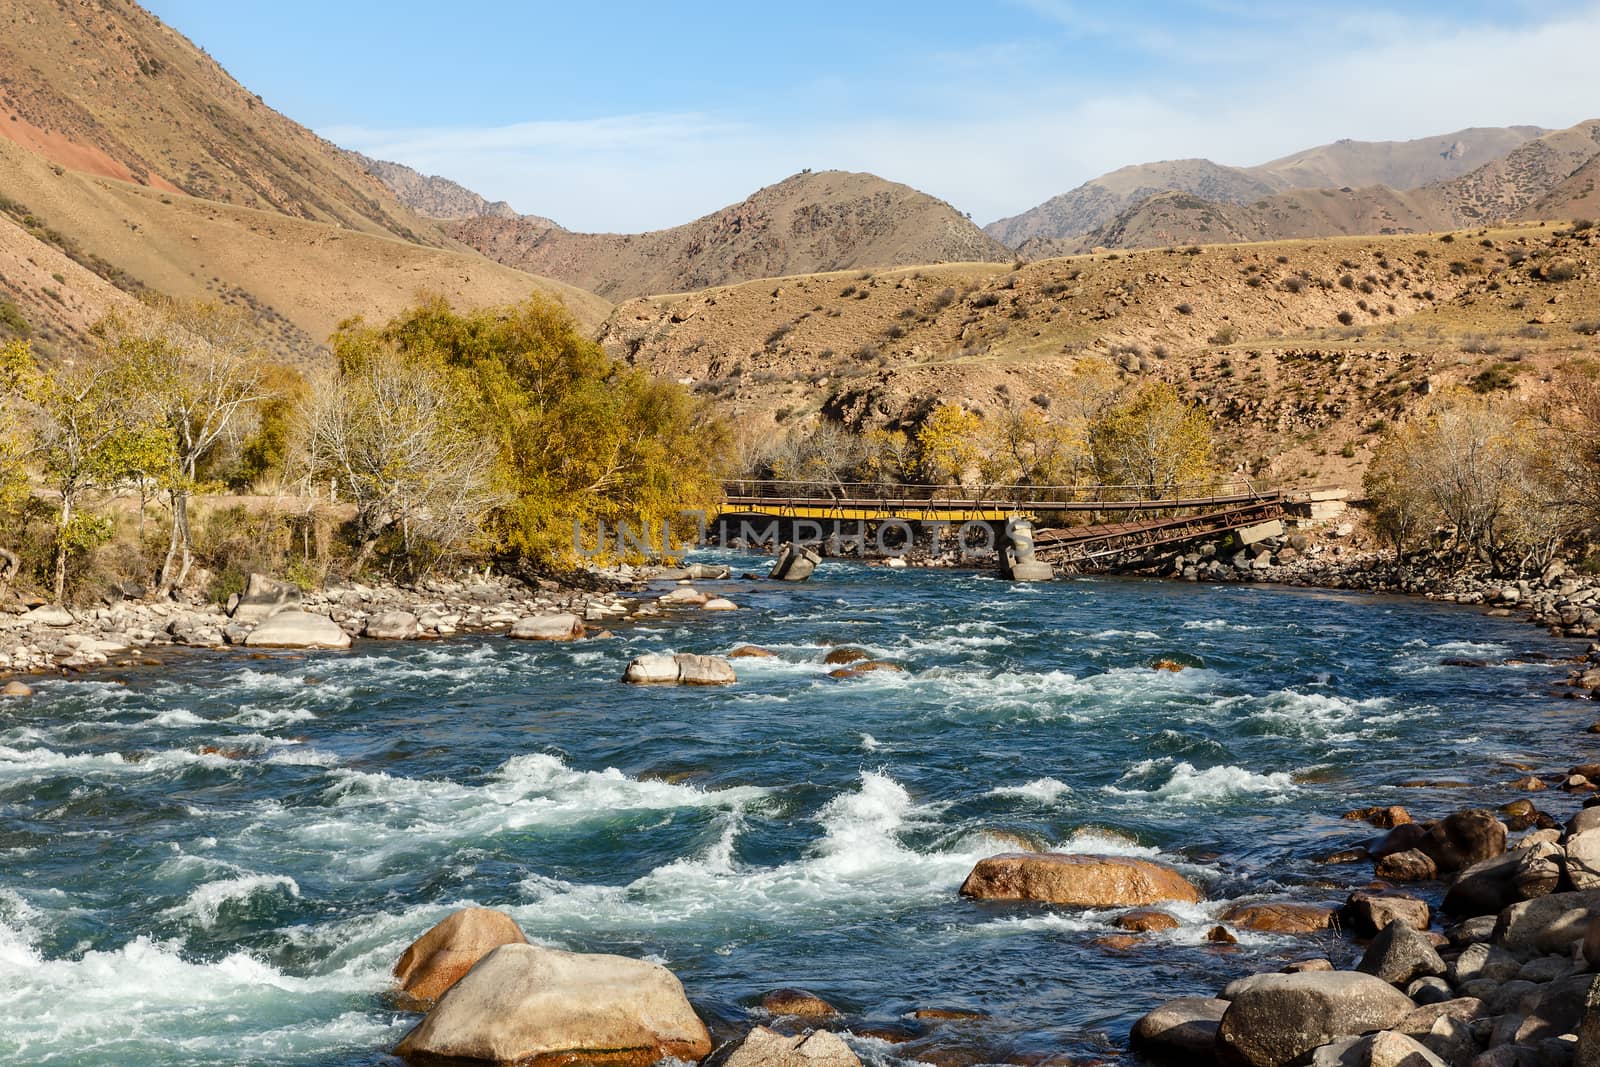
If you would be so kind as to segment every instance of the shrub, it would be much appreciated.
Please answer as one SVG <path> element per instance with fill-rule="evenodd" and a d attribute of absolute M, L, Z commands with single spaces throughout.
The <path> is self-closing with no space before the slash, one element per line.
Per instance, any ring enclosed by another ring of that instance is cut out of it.
<path fill-rule="evenodd" d="M 1579 269 L 1576 261 L 1566 257 L 1556 257 L 1545 262 L 1540 269 L 1540 275 L 1544 280 L 1552 282 L 1562 282 L 1571 280 L 1577 276 Z"/>
<path fill-rule="evenodd" d="M 974 298 L 971 302 L 972 308 L 986 308 L 995 306 L 1000 302 L 1000 298 L 995 293 L 984 293 Z"/>
<path fill-rule="evenodd" d="M 1345 310 L 1338 313 L 1337 320 L 1343 325 L 1348 326 L 1354 323 L 1354 316 L 1352 312 Z"/>
<path fill-rule="evenodd" d="M 1577 333 L 1587 336 L 1591 336 L 1600 335 L 1600 320 L 1588 320 L 1578 322 L 1573 324 L 1572 329 Z"/>
<path fill-rule="evenodd" d="M 956 298 L 956 291 L 950 287 L 946 287 L 936 294 L 930 301 L 930 311 L 935 312 L 942 310 L 954 302 Z"/>
<path fill-rule="evenodd" d="M 1468 336 L 1460 343 L 1463 351 L 1470 354 L 1491 355 L 1496 354 L 1502 350 L 1502 344 L 1481 334 L 1473 334 Z"/>
<path fill-rule="evenodd" d="M 1231 326 L 1223 326 L 1208 338 L 1208 342 L 1215 345 L 1229 345 L 1234 342 L 1236 335 L 1234 328 Z"/>
<path fill-rule="evenodd" d="M 1298 277 L 1290 277 L 1281 282 L 1281 288 L 1285 291 L 1294 294 L 1298 294 L 1304 289 L 1305 285 L 1304 280 Z"/>

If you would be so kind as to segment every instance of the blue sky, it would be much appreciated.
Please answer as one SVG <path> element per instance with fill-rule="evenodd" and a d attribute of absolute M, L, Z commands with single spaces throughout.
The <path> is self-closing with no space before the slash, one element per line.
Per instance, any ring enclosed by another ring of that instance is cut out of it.
<path fill-rule="evenodd" d="M 1375 139 L 1418 137 L 1474 125 L 1534 124 L 1557 128 L 1600 115 L 1600 81 L 1592 73 L 1600 45 L 1598 2 L 1325 5 L 1250 4 L 1226 0 L 1117 4 L 1032 0 L 747 4 L 550 4 L 459 0 L 455 3 L 277 0 L 145 0 L 155 13 L 193 39 L 268 103 L 341 144 L 453 178 L 484 194 L 576 229 L 629 231 L 673 225 L 718 208 L 805 167 L 868 170 L 943 197 L 981 223 L 1025 209 L 1104 171 L 1140 161 L 1203 155 L 1224 163 L 1252 164 L 1340 137 Z"/>

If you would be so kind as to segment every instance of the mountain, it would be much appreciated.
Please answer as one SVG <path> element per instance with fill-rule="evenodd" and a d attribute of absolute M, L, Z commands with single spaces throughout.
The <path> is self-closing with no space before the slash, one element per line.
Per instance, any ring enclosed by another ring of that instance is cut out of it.
<path fill-rule="evenodd" d="M 1600 155 L 1597 155 L 1539 199 L 1522 213 L 1524 217 L 1532 219 L 1573 219 L 1586 218 L 1591 220 L 1600 215 Z"/>
<path fill-rule="evenodd" d="M 948 204 L 909 187 L 868 174 L 826 171 L 801 173 L 760 190 L 743 201 L 682 226 L 639 234 L 581 234 L 552 228 L 527 219 L 472 218 L 445 226 L 448 233 L 499 262 L 576 285 L 614 300 L 656 293 L 703 289 L 757 278 L 842 269 L 876 268 L 953 261 L 1010 262 L 1012 254 Z"/>
<path fill-rule="evenodd" d="M 0 134 L 64 167 L 211 200 L 262 209 L 424 243 L 443 243 L 435 227 L 402 205 L 390 191 L 331 144 L 267 106 L 185 38 L 130 0 L 0 0 Z"/>
<path fill-rule="evenodd" d="M 1258 166 L 1233 168 L 1199 158 L 1122 167 L 1020 214 L 991 223 L 984 230 L 1008 246 L 1022 251 L 1026 242 L 1069 240 L 1107 225 L 1120 214 L 1163 192 L 1186 193 L 1217 204 L 1245 205 L 1272 194 L 1292 189 L 1385 186 L 1402 190 L 1455 178 L 1504 155 L 1547 131 L 1530 125 L 1504 128 L 1474 128 L 1408 141 L 1341 141 L 1309 149 Z M 1052 246 L 1033 245 L 1033 253 Z"/>
<path fill-rule="evenodd" d="M 346 154 L 368 173 L 385 184 L 405 206 L 426 218 L 436 220 L 456 220 L 481 217 L 509 219 L 525 218 L 534 225 L 560 229 L 554 221 L 537 216 L 521 216 L 505 201 L 492 202 L 452 180 L 434 175 L 425 175 L 405 165 L 371 158 L 355 151 L 346 150 Z"/>
<path fill-rule="evenodd" d="M 463 305 L 503 304 L 539 291 L 563 300 L 581 324 L 596 327 L 611 305 L 590 293 L 494 263 L 450 238 L 340 149 L 266 106 L 182 36 L 128 0 L 0 0 L 0 331 L 29 335 L 46 351 L 66 351 L 80 342 L 88 322 L 147 288 L 181 298 L 213 299 L 252 309 L 282 360 L 314 358 L 337 322 L 354 314 L 383 319 L 414 301 L 420 291 L 440 292 Z"/>
<path fill-rule="evenodd" d="M 1415 233 L 1463 228 L 1512 220 L 1569 217 L 1594 202 L 1587 178 L 1578 176 L 1600 153 L 1600 121 L 1588 121 L 1567 129 L 1543 133 L 1458 178 L 1404 191 L 1381 185 L 1358 188 L 1293 189 L 1241 205 L 1170 192 L 1151 196 L 1080 237 L 1054 240 L 1034 238 L 1017 251 L 1026 258 L 1071 254 L 1098 248 L 1132 248 L 1346 235 Z"/>

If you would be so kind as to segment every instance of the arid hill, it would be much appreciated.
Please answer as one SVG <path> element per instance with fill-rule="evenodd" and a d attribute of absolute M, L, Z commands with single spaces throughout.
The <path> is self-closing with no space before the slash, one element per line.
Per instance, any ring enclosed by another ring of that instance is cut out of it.
<path fill-rule="evenodd" d="M 439 291 L 466 305 L 508 302 L 538 290 L 558 297 L 591 329 L 611 307 L 593 294 L 495 264 L 446 236 L 342 151 L 263 104 L 185 38 L 127 0 L 0 0 L 0 335 L 28 335 L 46 352 L 70 350 L 93 319 L 145 289 L 189 298 L 213 298 L 251 308 L 264 324 L 281 359 L 313 356 L 339 320 L 356 313 L 381 318 L 410 303 L 420 291 Z"/>
<path fill-rule="evenodd" d="M 0 135 L 70 169 L 139 183 L 155 188 L 433 244 L 443 243 L 435 227 L 402 205 L 386 186 L 366 173 L 335 146 L 265 105 L 190 41 L 130 0 L 0 0 Z"/>
<path fill-rule="evenodd" d="M 1018 215 L 989 224 L 984 230 L 1006 245 L 1033 255 L 1082 243 L 1070 240 L 1112 223 L 1118 215 L 1135 208 L 1148 198 L 1167 193 L 1184 193 L 1221 205 L 1243 206 L 1285 190 L 1385 186 L 1393 190 L 1408 189 L 1456 178 L 1505 155 L 1546 131 L 1532 125 L 1503 128 L 1473 128 L 1409 141 L 1360 141 L 1347 139 L 1316 147 L 1256 166 L 1234 167 L 1197 159 L 1142 164 L 1117 169 Z"/>
<path fill-rule="evenodd" d="M 828 417 L 852 426 L 913 426 L 936 402 L 955 401 L 987 414 L 1022 405 L 1061 411 L 1085 373 L 1111 375 L 1123 391 L 1151 378 L 1168 379 L 1212 409 L 1230 466 L 1280 484 L 1356 483 L 1383 425 L 1444 384 L 1537 395 L 1555 367 L 1600 356 L 1600 235 L 1526 223 L 1503 229 L 1436 235 L 1343 238 L 1111 253 L 1006 266 L 966 264 L 767 279 L 695 293 L 634 300 L 617 308 L 601 337 L 616 354 L 695 386 L 738 420 L 748 439 L 758 442 Z M 1557 281 L 1546 266 L 1569 260 L 1574 276 Z"/>
<path fill-rule="evenodd" d="M 801 173 L 762 189 L 739 203 L 679 227 L 639 234 L 582 234 L 553 229 L 536 221 L 483 218 L 465 220 L 447 227 L 452 235 L 502 263 L 573 284 L 614 300 L 649 294 L 692 290 L 758 278 L 826 270 L 971 260 L 1010 261 L 1011 253 L 946 203 L 911 188 L 867 174 L 829 171 Z"/>
<path fill-rule="evenodd" d="M 1017 251 L 1027 259 L 1077 253 L 1097 248 L 1148 248 L 1172 244 L 1273 240 L 1301 237 L 1429 232 L 1463 226 L 1569 216 L 1571 197 L 1555 192 L 1600 153 L 1600 121 L 1592 121 L 1564 130 L 1544 134 L 1458 178 L 1405 191 L 1379 186 L 1289 190 L 1245 204 L 1226 203 L 1186 194 L 1166 193 L 1155 195 L 1079 238 L 1049 241 L 1034 239 Z M 1572 192 L 1584 187 L 1580 179 Z"/>
<path fill-rule="evenodd" d="M 392 162 L 370 158 L 358 152 L 346 150 L 348 156 L 354 160 L 367 172 L 387 185 L 404 205 L 426 218 L 434 220 L 457 220 L 481 217 L 508 219 L 523 219 L 535 226 L 562 229 L 554 220 L 534 215 L 520 215 L 505 201 L 491 201 L 450 179 L 434 175 L 425 175 L 410 167 Z"/>

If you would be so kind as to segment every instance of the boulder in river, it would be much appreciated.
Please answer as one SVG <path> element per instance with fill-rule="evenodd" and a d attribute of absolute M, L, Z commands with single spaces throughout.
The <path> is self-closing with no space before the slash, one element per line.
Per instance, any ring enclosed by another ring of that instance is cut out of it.
<path fill-rule="evenodd" d="M 1380 857 L 1375 865 L 1375 872 L 1379 878 L 1395 881 L 1425 881 L 1438 878 L 1439 872 L 1432 858 L 1418 849 L 1409 849 Z"/>
<path fill-rule="evenodd" d="M 708 600 L 702 607 L 703 611 L 733 611 L 738 610 L 738 605 L 729 599 L 724 597 L 716 597 Z"/>
<path fill-rule="evenodd" d="M 529 616 L 517 619 L 508 635 L 514 639 L 565 642 L 578 640 L 586 634 L 585 622 L 575 613 L 558 613 L 549 615 Z"/>
<path fill-rule="evenodd" d="M 1181 925 L 1178 919 L 1166 911 L 1150 908 L 1136 908 L 1123 913 L 1113 920 L 1113 925 L 1124 930 L 1140 933 L 1177 929 Z"/>
<path fill-rule="evenodd" d="M 1583 830 L 1570 836 L 1565 845 L 1565 866 L 1568 877 L 1574 889 L 1581 890 L 1600 889 L 1600 828 Z"/>
<path fill-rule="evenodd" d="M 904 673 L 904 669 L 901 665 L 887 661 L 875 660 L 869 660 L 846 667 L 841 667 L 828 672 L 828 677 L 836 679 L 845 679 L 854 678 L 877 672 Z"/>
<path fill-rule="evenodd" d="M 362 632 L 364 637 L 375 640 L 407 640 L 415 638 L 422 630 L 417 616 L 410 612 L 401 610 L 392 610 L 373 615 L 366 620 Z"/>
<path fill-rule="evenodd" d="M 681 586 L 670 591 L 660 597 L 658 602 L 663 605 L 686 606 L 702 606 L 708 601 L 709 597 L 689 586 Z"/>
<path fill-rule="evenodd" d="M 784 1035 L 758 1025 L 743 1037 L 721 1047 L 702 1067 L 861 1067 L 861 1061 L 839 1035 L 827 1031 L 811 1031 L 795 1036 Z"/>
<path fill-rule="evenodd" d="M 245 640 L 246 647 L 305 649 L 348 649 L 351 644 L 351 637 L 328 616 L 301 611 L 297 609 L 285 609 L 269 616 L 256 626 Z"/>
<path fill-rule="evenodd" d="M 821 561 L 821 556 L 812 548 L 786 543 L 780 549 L 773 566 L 767 575 L 768 579 L 787 581 L 804 581 L 811 577 L 816 567 Z"/>
<path fill-rule="evenodd" d="M 776 658 L 776 653 L 760 646 L 748 645 L 742 645 L 730 652 L 727 658 Z"/>
<path fill-rule="evenodd" d="M 426 932 L 404 951 L 392 971 L 402 991 L 410 1000 L 429 1005 L 464 976 L 487 954 L 502 945 L 526 943 L 526 938 L 513 918 L 501 911 L 474 907 L 455 911 Z"/>
<path fill-rule="evenodd" d="M 806 1018 L 822 1018 L 839 1015 L 838 1009 L 822 998 L 803 989 L 783 988 L 767 993 L 761 998 L 760 1005 L 763 1010 L 774 1016 L 788 1016 Z"/>
<path fill-rule="evenodd" d="M 1236 1060 L 1255 1067 L 1281 1067 L 1301 1059 L 1313 1050 L 1336 1040 L 1394 1026 L 1416 1007 L 1408 997 L 1377 977 L 1356 972 L 1331 971 L 1257 975 L 1229 987 L 1236 992 L 1218 1026 L 1218 1045 Z"/>
<path fill-rule="evenodd" d="M 1032 901 L 1079 907 L 1122 907 L 1154 904 L 1166 901 L 1199 902 L 1201 891 L 1174 869 L 1151 861 L 1129 857 L 1050 853 L 1012 853 L 996 855 L 979 861 L 960 888 L 961 895 L 977 899 Z"/>
<path fill-rule="evenodd" d="M 16 679 L 9 679 L 0 690 L 0 696 L 11 697 L 27 697 L 33 695 L 34 690 L 24 682 Z"/>
<path fill-rule="evenodd" d="M 1269 933 L 1290 934 L 1309 933 L 1327 929 L 1333 924 L 1334 910 L 1323 906 L 1281 901 L 1268 901 L 1234 905 L 1218 916 L 1222 922 L 1246 929 Z"/>
<path fill-rule="evenodd" d="M 824 657 L 823 662 L 827 665 L 845 665 L 861 661 L 866 661 L 871 659 L 870 653 L 858 648 L 847 646 L 831 649 Z"/>
<path fill-rule="evenodd" d="M 1398 805 L 1390 806 L 1374 806 L 1347 811 L 1341 817 L 1346 820 L 1363 821 L 1382 829 L 1392 829 L 1397 826 L 1414 822 L 1406 808 Z"/>
<path fill-rule="evenodd" d="M 1441 873 L 1450 873 L 1502 854 L 1506 849 L 1506 827 L 1487 809 L 1468 809 L 1456 812 L 1433 824 L 1416 847 L 1431 858 Z"/>
<path fill-rule="evenodd" d="M 669 1056 L 688 1061 L 702 1060 L 712 1049 L 708 1031 L 690 1005 L 677 978 L 658 964 L 612 955 L 570 953 L 526 944 L 507 944 L 494 949 L 453 986 L 396 1048 L 397 1055 L 419 1061 L 456 1059 L 501 1064 L 535 1065 L 595 1062 L 614 1067 L 645 1067 Z"/>
<path fill-rule="evenodd" d="M 1219 1024 L 1229 1005 L 1228 1001 L 1214 998 L 1186 997 L 1164 1003 L 1138 1020 L 1130 1035 L 1130 1043 L 1135 1049 L 1151 1053 L 1173 1062 L 1209 1062 L 1213 1057 Z"/>
<path fill-rule="evenodd" d="M 1340 913 L 1343 926 L 1359 936 L 1373 936 L 1397 919 L 1419 930 L 1427 930 L 1431 922 L 1431 909 L 1426 901 L 1406 893 L 1380 890 L 1358 890 L 1350 894 Z"/>
<path fill-rule="evenodd" d="M 622 679 L 626 683 L 640 685 L 683 685 L 696 686 L 733 684 L 737 677 L 732 665 L 721 657 L 681 653 L 676 655 L 648 654 L 637 657 L 626 666 Z"/>

